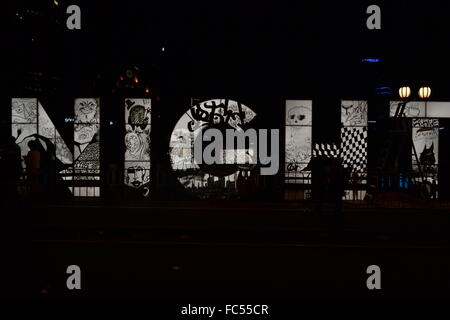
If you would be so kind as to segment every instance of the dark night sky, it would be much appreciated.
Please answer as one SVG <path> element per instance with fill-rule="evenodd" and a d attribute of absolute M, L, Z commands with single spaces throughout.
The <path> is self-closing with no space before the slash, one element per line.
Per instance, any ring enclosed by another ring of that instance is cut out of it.
<path fill-rule="evenodd" d="M 11 31 L 15 44 L 12 52 L 15 66 L 21 68 L 25 59 L 31 68 L 48 67 L 58 72 L 70 70 L 69 65 L 75 65 L 75 70 L 116 70 L 124 66 L 138 65 L 165 79 L 167 85 L 200 94 L 224 91 L 239 92 L 243 89 L 254 91 L 271 88 L 289 95 L 322 95 L 324 89 L 336 88 L 336 92 L 357 95 L 356 91 L 367 90 L 372 84 L 388 84 L 405 79 L 415 80 L 428 79 L 434 82 L 447 81 L 445 74 L 449 68 L 447 42 L 450 23 L 450 4 L 446 1 L 429 1 L 416 4 L 410 1 L 347 1 L 311 2 L 299 1 L 289 4 L 274 2 L 261 3 L 240 1 L 223 3 L 209 2 L 129 1 L 124 2 L 102 1 L 79 1 L 82 11 L 82 31 L 65 31 L 65 7 L 70 3 L 61 0 L 57 8 L 51 0 L 41 1 L 15 1 L 10 4 Z M 367 4 L 378 3 L 382 9 L 382 31 L 368 31 L 365 26 Z M 361 64 L 361 58 L 372 56 L 384 58 L 384 63 L 373 70 Z M 17 20 L 11 13 L 30 9 L 46 13 L 44 16 L 25 15 L 25 22 Z M 68 79 L 71 75 L 65 72 L 61 76 Z M 36 42 L 27 44 L 33 36 Z"/>
<path fill-rule="evenodd" d="M 161 96 L 161 113 L 170 128 L 176 119 L 172 114 L 184 111 L 190 98 L 226 97 L 242 101 L 273 118 L 273 109 L 282 106 L 285 98 L 305 98 L 314 100 L 316 111 L 328 111 L 332 114 L 327 125 L 331 125 L 338 114 L 339 99 L 372 98 L 375 87 L 392 86 L 395 100 L 398 86 L 406 82 L 416 86 L 425 81 L 433 86 L 433 100 L 450 100 L 449 86 L 450 54 L 447 43 L 450 32 L 450 2 L 434 0 L 417 3 L 410 1 L 360 1 L 294 2 L 194 1 L 72 1 L 60 0 L 57 7 L 52 0 L 26 1 L 20 0 L 7 2 L 8 26 L 5 30 L 9 44 L 7 54 L 7 97 L 37 95 L 27 89 L 29 71 L 44 73 L 42 100 L 47 98 L 49 107 L 63 104 L 64 108 L 54 108 L 54 116 L 63 118 L 63 109 L 71 110 L 71 99 L 76 96 L 109 96 L 116 80 L 128 68 L 136 66 L 152 89 L 152 94 Z M 65 8 L 70 4 L 79 4 L 82 11 L 82 31 L 67 30 Z M 382 10 L 382 31 L 369 31 L 366 27 L 366 7 L 371 4 L 378 4 Z M 383 61 L 378 64 L 361 63 L 361 58 L 379 57 Z M 92 84 L 99 73 L 101 85 L 94 88 Z"/>

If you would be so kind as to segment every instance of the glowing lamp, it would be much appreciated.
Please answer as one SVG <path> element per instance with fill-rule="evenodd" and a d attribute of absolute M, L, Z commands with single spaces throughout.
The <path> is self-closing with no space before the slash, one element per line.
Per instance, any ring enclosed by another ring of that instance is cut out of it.
<path fill-rule="evenodd" d="M 399 96 L 403 99 L 409 98 L 411 94 L 411 88 L 407 86 L 406 86 L 399 88 Z"/>
<path fill-rule="evenodd" d="M 419 89 L 419 97 L 422 99 L 428 99 L 430 97 L 431 93 L 431 89 L 430 87 L 426 87 L 424 86 Z"/>

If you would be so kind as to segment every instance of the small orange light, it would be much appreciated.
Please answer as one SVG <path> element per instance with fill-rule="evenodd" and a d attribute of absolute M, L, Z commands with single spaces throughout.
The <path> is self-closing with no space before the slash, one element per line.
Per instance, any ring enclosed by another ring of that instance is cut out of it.
<path fill-rule="evenodd" d="M 147 87 L 145 90 L 145 93 L 149 93 L 150 91 Z"/>

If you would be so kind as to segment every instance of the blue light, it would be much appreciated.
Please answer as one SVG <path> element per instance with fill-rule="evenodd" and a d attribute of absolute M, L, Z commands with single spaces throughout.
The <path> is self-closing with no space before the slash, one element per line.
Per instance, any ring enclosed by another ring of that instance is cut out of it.
<path fill-rule="evenodd" d="M 392 93 L 392 89 L 389 87 L 378 87 L 380 88 L 375 88 L 376 94 L 379 95 L 391 95 Z"/>
<path fill-rule="evenodd" d="M 378 58 L 366 58 L 361 60 L 363 61 L 362 62 L 374 63 L 378 63 L 382 60 Z"/>
<path fill-rule="evenodd" d="M 393 93 L 391 92 L 377 92 L 376 95 L 390 95 Z"/>

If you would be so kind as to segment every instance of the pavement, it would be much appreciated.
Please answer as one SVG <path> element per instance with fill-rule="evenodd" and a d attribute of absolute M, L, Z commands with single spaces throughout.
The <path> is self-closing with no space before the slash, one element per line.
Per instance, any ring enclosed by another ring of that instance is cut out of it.
<path fill-rule="evenodd" d="M 0 297 L 49 299 L 54 298 L 137 298 L 160 299 L 333 299 L 352 298 L 363 299 L 450 298 L 450 213 L 444 205 L 431 206 L 427 209 L 375 208 L 345 204 L 342 217 L 333 216 L 333 206 L 324 206 L 321 214 L 305 203 L 293 202 L 250 202 L 186 202 L 116 203 L 84 202 L 24 205 L 19 209 L 3 210 L 4 221 L 1 233 L 4 255 L 0 283 L 3 287 Z M 65 286 L 67 265 L 79 264 L 83 271 L 83 289 L 79 292 L 68 291 Z M 371 291 L 366 288 L 367 267 L 373 264 L 379 265 L 383 273 L 383 290 Z"/>

